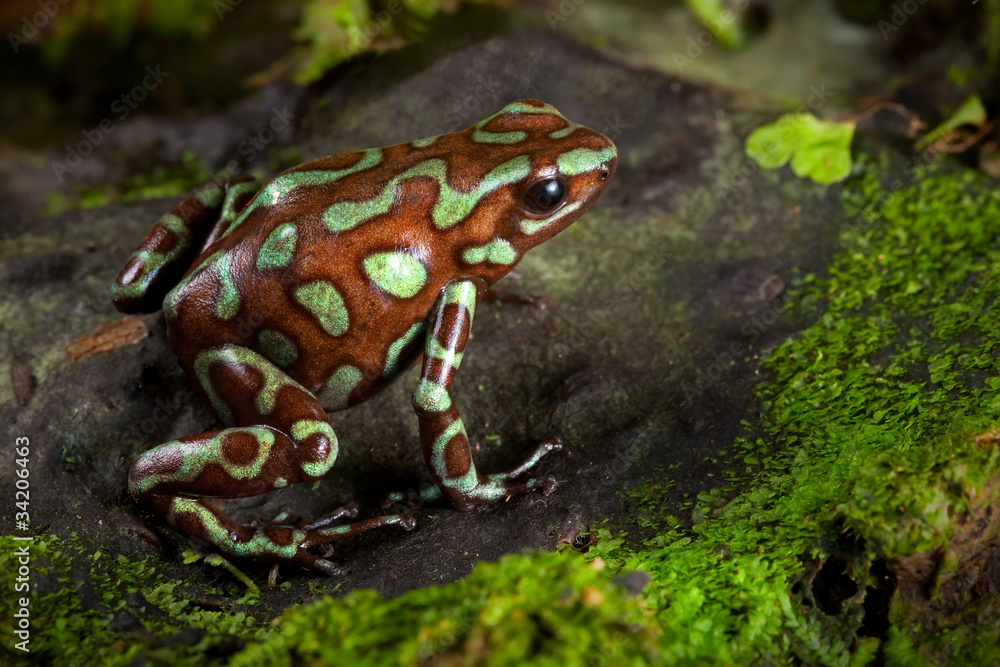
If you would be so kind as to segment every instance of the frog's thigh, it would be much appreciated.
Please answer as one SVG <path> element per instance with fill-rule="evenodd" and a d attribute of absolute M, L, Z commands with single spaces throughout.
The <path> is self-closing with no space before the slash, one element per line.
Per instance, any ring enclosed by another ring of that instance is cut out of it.
<path fill-rule="evenodd" d="M 117 308 L 123 312 L 153 312 L 161 307 L 164 297 L 177 283 L 202 251 L 221 236 L 229 228 L 239 212 L 260 188 L 259 183 L 254 179 L 242 178 L 219 185 L 208 186 L 184 201 L 160 218 L 133 254 L 112 285 L 112 296 Z"/>
<path fill-rule="evenodd" d="M 226 345 L 204 351 L 196 358 L 194 366 L 198 378 L 222 421 L 233 426 L 222 430 L 206 432 L 161 445 L 143 454 L 133 465 L 130 474 L 130 490 L 138 500 L 147 494 L 190 495 L 220 497 L 239 497 L 255 495 L 303 481 L 312 481 L 324 475 L 335 462 L 338 451 L 337 439 L 324 411 L 313 395 L 260 354 L 241 346 Z"/>

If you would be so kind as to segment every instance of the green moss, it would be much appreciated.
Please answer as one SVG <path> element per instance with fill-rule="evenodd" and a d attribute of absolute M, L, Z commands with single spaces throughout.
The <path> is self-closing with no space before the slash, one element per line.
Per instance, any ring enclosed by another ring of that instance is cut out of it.
<path fill-rule="evenodd" d="M 261 625 L 239 608 L 211 611 L 202 608 L 211 590 L 192 591 L 143 560 L 135 562 L 122 555 L 112 557 L 100 551 L 90 553 L 74 537 L 66 541 L 50 535 L 36 537 L 29 546 L 30 621 L 31 629 L 28 655 L 14 648 L 12 640 L 4 642 L 5 659 L 24 664 L 80 665 L 87 664 L 126 665 L 139 654 L 173 664 L 205 665 L 205 656 L 231 644 L 234 639 L 256 640 L 273 631 Z M 18 550 L 24 543 L 3 535 L 0 539 L 0 580 L 5 591 L 13 591 L 18 578 Z M 14 613 L 19 607 L 19 594 L 0 595 L 0 627 L 8 638 L 12 637 Z M 193 627 L 202 629 L 199 636 L 188 642 L 170 642 L 171 636 Z M 130 624 L 132 618 L 139 622 L 143 629 L 125 633 L 117 626 Z"/>
<path fill-rule="evenodd" d="M 124 179 L 115 186 L 104 186 L 91 189 L 78 189 L 75 199 L 60 192 L 51 192 L 47 196 L 44 215 L 53 216 L 70 209 L 79 207 L 92 208 L 104 206 L 113 201 L 125 201 L 173 196 L 189 192 L 196 187 L 208 183 L 211 177 L 203 167 L 199 158 L 192 151 L 185 151 L 182 156 L 180 165 L 168 166 L 158 166 L 149 172 L 138 173 Z"/>
<path fill-rule="evenodd" d="M 700 521 L 657 536 L 636 551 L 618 540 L 595 550 L 619 567 L 651 571 L 657 586 L 649 599 L 657 609 L 666 657 L 705 663 L 864 664 L 879 646 L 879 639 L 867 638 L 851 646 L 861 623 L 865 587 L 873 583 L 868 566 L 876 559 L 947 547 L 957 517 L 995 502 L 1000 463 L 996 446 L 978 446 L 972 436 L 1000 421 L 1000 360 L 996 350 L 1000 325 L 1000 281 L 996 281 L 1000 246 L 993 227 L 1000 216 L 1000 193 L 977 174 L 917 174 L 911 186 L 883 192 L 871 162 L 863 159 L 843 197 L 850 221 L 841 235 L 842 248 L 824 279 L 809 275 L 791 295 L 801 316 L 816 312 L 817 323 L 773 350 L 763 364 L 771 378 L 758 388 L 766 437 L 736 442 L 746 464 L 759 467 L 750 489 L 719 509 L 707 501 Z M 858 592 L 845 598 L 840 613 L 823 613 L 816 602 L 809 565 L 844 553 Z M 883 649 L 891 664 L 903 664 L 907 655 L 946 660 L 941 635 L 914 627 L 894 626 Z M 998 658 L 996 601 L 991 612 L 954 633 L 964 634 L 968 657 L 994 663 Z"/>
<path fill-rule="evenodd" d="M 657 630 L 643 604 L 612 583 L 599 565 L 585 563 L 577 554 L 537 553 L 523 556 L 507 556 L 494 563 L 480 563 L 469 577 L 449 585 L 416 590 L 390 600 L 381 600 L 373 590 L 355 591 L 340 599 L 325 599 L 313 604 L 288 610 L 278 624 L 278 633 L 265 644 L 251 646 L 233 659 L 231 665 L 299 664 L 402 665 L 460 661 L 460 656 L 474 656 L 477 665 L 548 664 L 586 664 L 588 660 L 610 665 L 648 664 L 657 658 Z"/>

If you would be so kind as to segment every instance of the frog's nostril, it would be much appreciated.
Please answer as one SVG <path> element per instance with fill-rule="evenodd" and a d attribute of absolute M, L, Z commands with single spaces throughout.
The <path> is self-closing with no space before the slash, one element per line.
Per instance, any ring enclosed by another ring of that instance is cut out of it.
<path fill-rule="evenodd" d="M 602 164 L 599 170 L 599 180 L 604 181 L 608 179 L 610 175 L 610 170 L 607 164 Z"/>

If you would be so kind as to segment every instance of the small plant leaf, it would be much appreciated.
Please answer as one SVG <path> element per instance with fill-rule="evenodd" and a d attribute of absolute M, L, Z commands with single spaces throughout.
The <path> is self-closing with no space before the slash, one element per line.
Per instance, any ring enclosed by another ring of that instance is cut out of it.
<path fill-rule="evenodd" d="M 844 179 L 849 175 L 851 167 L 850 145 L 855 127 L 854 122 L 834 122 L 821 120 L 810 114 L 786 114 L 771 124 L 758 128 L 748 137 L 746 149 L 748 155 L 765 169 L 775 169 L 783 165 L 790 159 L 793 172 L 800 177 L 807 177 L 821 184 L 831 184 Z"/>
<path fill-rule="evenodd" d="M 974 94 L 969 97 L 940 125 L 929 132 L 914 145 L 917 150 L 922 150 L 935 142 L 947 133 L 954 130 L 963 125 L 972 125 L 976 127 L 982 126 L 987 121 L 987 115 L 979 94 Z"/>

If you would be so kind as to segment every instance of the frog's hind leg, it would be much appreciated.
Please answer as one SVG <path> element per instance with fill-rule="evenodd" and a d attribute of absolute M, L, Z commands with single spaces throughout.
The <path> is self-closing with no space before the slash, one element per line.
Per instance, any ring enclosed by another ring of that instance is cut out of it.
<path fill-rule="evenodd" d="M 151 312 L 160 309 L 164 297 L 177 283 L 206 248 L 222 236 L 242 209 L 260 189 L 260 183 L 248 176 L 226 182 L 222 185 L 214 184 L 207 186 L 160 218 L 130 258 L 112 286 L 112 297 L 118 311 L 130 313 Z"/>
<path fill-rule="evenodd" d="M 371 518 L 344 525 L 331 525 L 334 519 L 350 516 L 357 511 L 349 506 L 316 521 L 290 523 L 286 514 L 263 526 L 239 525 L 207 501 L 208 497 L 231 498 L 257 495 L 296 483 L 316 481 L 332 467 L 338 452 L 338 440 L 320 404 L 308 391 L 258 353 L 236 345 L 226 345 L 202 352 L 193 363 L 195 372 L 221 419 L 236 426 L 190 436 L 149 449 L 132 464 L 128 485 L 133 496 L 178 529 L 208 543 L 228 555 L 265 561 L 292 562 L 333 575 L 343 574 L 343 569 L 309 552 L 309 548 L 394 523 L 410 530 L 414 520 L 396 515 Z"/>

